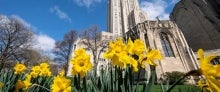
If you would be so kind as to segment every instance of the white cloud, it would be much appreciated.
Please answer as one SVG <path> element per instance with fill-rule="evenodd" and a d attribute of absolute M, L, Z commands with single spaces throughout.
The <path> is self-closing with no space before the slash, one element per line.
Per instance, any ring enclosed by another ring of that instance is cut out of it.
<path fill-rule="evenodd" d="M 36 48 L 46 52 L 50 52 L 55 46 L 55 40 L 52 38 L 46 35 L 41 34 L 39 35 L 34 35 L 34 42 L 35 40 L 34 48 Z M 17 20 L 23 24 L 25 26 L 29 28 L 36 29 L 38 28 L 36 28 L 29 23 L 24 20 L 20 17 L 16 15 L 12 15 L 11 17 Z"/>
<path fill-rule="evenodd" d="M 26 27 L 29 28 L 34 27 L 32 26 L 31 25 L 31 24 L 27 22 L 17 15 L 12 15 L 11 17 L 15 19 Z"/>
<path fill-rule="evenodd" d="M 54 13 L 61 19 L 67 20 L 67 21 L 71 22 L 72 21 L 71 18 L 66 14 L 68 13 L 66 13 L 59 8 L 58 6 L 53 6 L 55 7 L 50 8 L 50 12 L 53 13 Z"/>
<path fill-rule="evenodd" d="M 22 24 L 22 26 L 26 27 L 27 29 L 31 29 L 31 31 L 35 31 L 37 28 L 31 25 L 32 24 L 28 22 L 21 18 L 20 16 L 16 15 L 7 16 L 3 15 L 0 15 L 0 27 L 9 27 L 11 20 L 8 18 L 12 18 L 18 22 Z"/>
<path fill-rule="evenodd" d="M 54 49 L 55 45 L 55 40 L 52 38 L 46 35 L 41 34 L 39 35 L 35 35 L 36 42 L 35 43 L 34 48 L 35 48 L 44 52 L 49 53 Z"/>
<path fill-rule="evenodd" d="M 154 0 L 151 2 L 145 1 L 141 1 L 140 4 L 141 9 L 146 12 L 150 20 L 151 19 L 156 19 L 154 18 L 159 17 L 161 19 L 169 19 L 169 14 L 165 12 L 165 10 L 168 6 L 168 3 L 163 0 Z"/>
<path fill-rule="evenodd" d="M 50 54 L 51 56 L 51 51 L 54 49 L 55 45 L 55 40 L 52 38 L 46 35 L 40 34 L 41 35 L 37 35 L 35 34 L 33 39 L 33 43 L 34 43 L 32 47 L 32 48 L 36 49 L 41 52 L 45 54 Z M 16 19 L 19 22 L 23 24 L 25 27 L 33 29 L 37 29 L 37 28 L 33 26 L 29 23 L 27 22 L 23 19 L 17 15 L 13 15 L 9 17 Z M 7 27 L 11 21 L 8 19 L 10 18 L 4 15 L 0 15 L 0 27 Z"/>
<path fill-rule="evenodd" d="M 96 3 L 100 3 L 102 0 L 73 0 L 80 6 L 84 6 L 88 8 L 89 8 Z"/>

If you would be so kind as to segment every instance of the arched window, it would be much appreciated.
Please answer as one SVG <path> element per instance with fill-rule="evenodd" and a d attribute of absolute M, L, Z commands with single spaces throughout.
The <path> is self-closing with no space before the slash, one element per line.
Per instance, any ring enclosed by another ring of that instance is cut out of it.
<path fill-rule="evenodd" d="M 161 42 L 164 53 L 166 57 L 174 57 L 174 53 L 171 45 L 167 34 L 163 32 L 162 32 L 158 35 L 160 35 Z"/>

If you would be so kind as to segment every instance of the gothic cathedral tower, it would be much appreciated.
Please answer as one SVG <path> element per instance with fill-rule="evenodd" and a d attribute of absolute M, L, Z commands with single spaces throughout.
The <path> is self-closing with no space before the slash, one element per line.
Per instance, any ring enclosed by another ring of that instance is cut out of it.
<path fill-rule="evenodd" d="M 140 10 L 138 0 L 108 0 L 108 25 L 107 31 L 111 33 L 113 33 L 113 35 L 119 37 L 117 36 L 122 36 L 130 29 L 137 24 L 142 22 L 146 20 L 147 20 L 147 18 L 146 14 L 142 11 Z"/>

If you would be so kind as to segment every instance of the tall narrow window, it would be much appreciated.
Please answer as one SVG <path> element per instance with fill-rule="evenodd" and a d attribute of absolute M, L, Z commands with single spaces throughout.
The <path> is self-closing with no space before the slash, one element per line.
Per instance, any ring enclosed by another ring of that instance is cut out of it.
<path fill-rule="evenodd" d="M 171 45 L 167 34 L 163 32 L 160 33 L 161 42 L 164 53 L 166 57 L 174 57 L 174 55 L 173 50 Z"/>

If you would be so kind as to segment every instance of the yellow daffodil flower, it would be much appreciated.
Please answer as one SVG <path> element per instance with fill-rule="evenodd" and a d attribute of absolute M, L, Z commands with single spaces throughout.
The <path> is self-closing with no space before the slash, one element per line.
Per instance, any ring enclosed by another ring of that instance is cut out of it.
<path fill-rule="evenodd" d="M 15 85 L 15 90 L 17 90 L 22 89 L 27 90 L 32 83 L 30 83 L 31 79 L 31 76 L 30 75 L 26 75 L 26 77 L 24 81 L 20 80 L 17 81 Z"/>
<path fill-rule="evenodd" d="M 18 90 L 26 87 L 22 80 L 18 80 L 15 85 L 15 90 Z"/>
<path fill-rule="evenodd" d="M 212 55 L 204 56 L 204 53 L 202 49 L 199 49 L 198 52 L 197 51 L 200 61 L 199 59 L 200 63 L 200 67 L 201 73 L 202 74 L 205 76 L 207 83 L 208 87 L 209 87 L 211 92 L 220 92 L 220 81 L 215 78 L 215 77 L 219 77 L 219 69 L 220 65 L 213 65 L 209 62 L 215 58 L 217 57 L 214 55 Z"/>
<path fill-rule="evenodd" d="M 51 76 L 51 72 L 49 68 L 45 68 L 41 69 L 39 76 L 48 77 L 46 76 Z"/>
<path fill-rule="evenodd" d="M 132 65 L 132 66 L 134 70 L 134 71 L 138 71 L 137 65 L 138 65 L 136 60 L 131 57 L 128 52 L 131 51 L 129 52 L 134 53 L 132 52 L 133 50 L 131 49 L 135 47 L 133 47 L 133 43 L 130 39 L 130 41 L 128 41 L 128 47 L 127 45 L 123 43 L 122 38 L 117 39 L 115 42 L 110 42 L 108 50 L 104 53 L 103 57 L 106 59 L 111 59 L 112 63 L 113 66 L 120 67 L 125 69 L 127 65 L 130 65 L 128 64 Z"/>
<path fill-rule="evenodd" d="M 132 42 L 130 38 L 129 38 L 127 46 L 129 54 L 133 55 L 134 54 L 140 56 L 138 55 L 143 54 L 144 50 L 145 52 L 145 47 L 143 41 L 139 39 L 136 39 L 133 44 L 133 42 Z"/>
<path fill-rule="evenodd" d="M 198 53 L 200 64 L 199 62 L 200 65 L 202 74 L 210 76 L 211 75 L 212 76 L 216 76 L 216 75 L 218 71 L 215 71 L 217 70 L 213 68 L 215 68 L 214 65 L 213 65 L 209 62 L 217 56 L 213 55 L 204 56 L 204 53 L 202 49 L 199 49 L 197 53 Z M 218 66 L 220 65 L 215 65 Z"/>
<path fill-rule="evenodd" d="M 161 60 L 162 58 L 162 56 L 159 50 L 151 50 L 149 51 L 145 54 L 140 55 L 139 58 L 139 63 L 141 64 L 142 68 L 146 68 L 146 64 L 148 64 L 156 66 L 157 64 L 153 61 L 156 60 Z"/>
<path fill-rule="evenodd" d="M 62 70 L 59 72 L 59 76 L 64 76 L 65 72 L 66 71 Z"/>
<path fill-rule="evenodd" d="M 130 39 L 132 38 L 129 38 L 127 43 L 127 47 L 128 53 L 133 54 L 135 54 L 133 52 L 134 44 L 132 40 Z"/>
<path fill-rule="evenodd" d="M 34 78 L 36 78 L 39 74 L 41 71 L 41 70 L 40 66 L 33 66 L 31 70 L 30 75 Z"/>
<path fill-rule="evenodd" d="M 215 78 L 216 77 L 210 76 L 206 76 L 206 80 L 209 88 L 210 88 L 211 92 L 220 92 L 220 81 Z"/>
<path fill-rule="evenodd" d="M 72 74 L 75 75 L 79 74 L 81 77 L 82 78 L 84 77 L 86 73 L 92 69 L 92 63 L 90 61 L 90 55 L 86 54 L 86 53 L 85 49 L 78 49 L 75 51 L 75 55 L 71 60 L 72 66 L 73 64 L 72 70 Z"/>
<path fill-rule="evenodd" d="M 50 67 L 49 66 L 49 64 L 47 63 L 41 63 L 40 66 L 41 69 L 46 68 Z"/>
<path fill-rule="evenodd" d="M 31 75 L 26 75 L 26 77 L 24 81 L 23 82 L 25 86 L 24 90 L 25 88 L 25 90 L 29 88 L 28 87 L 32 84 L 31 81 Z"/>
<path fill-rule="evenodd" d="M 26 66 L 23 64 L 21 64 L 17 63 L 14 68 L 15 74 L 19 74 L 24 73 L 25 69 L 26 71 Z"/>
<path fill-rule="evenodd" d="M 51 88 L 52 92 L 71 92 L 71 80 L 66 78 L 63 76 L 57 76 L 54 78 L 53 85 L 52 83 Z"/>

